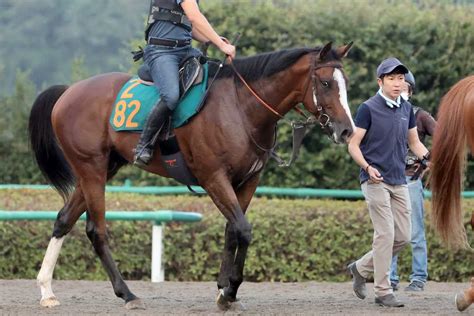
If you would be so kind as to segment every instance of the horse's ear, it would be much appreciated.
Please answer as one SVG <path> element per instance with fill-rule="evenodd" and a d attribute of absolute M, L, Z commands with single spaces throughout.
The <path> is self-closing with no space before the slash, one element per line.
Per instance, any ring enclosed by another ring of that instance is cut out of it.
<path fill-rule="evenodd" d="M 318 56 L 319 60 L 324 60 L 324 59 L 327 54 L 331 49 L 332 45 L 332 42 L 328 42 L 320 51 Z"/>
<path fill-rule="evenodd" d="M 352 47 L 354 42 L 352 40 L 350 43 L 344 46 L 342 46 L 336 49 L 337 55 L 338 55 L 340 59 L 345 58 Z"/>

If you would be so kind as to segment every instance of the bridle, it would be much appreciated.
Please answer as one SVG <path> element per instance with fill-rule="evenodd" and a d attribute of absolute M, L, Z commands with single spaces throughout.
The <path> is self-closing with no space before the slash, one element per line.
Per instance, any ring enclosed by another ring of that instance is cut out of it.
<path fill-rule="evenodd" d="M 308 91 L 310 84 L 312 84 L 313 102 L 316 108 L 316 115 L 307 116 L 302 109 L 295 106 L 293 109 L 302 116 L 306 118 L 306 122 L 298 122 L 299 124 L 303 123 L 307 125 L 314 125 L 318 121 L 322 129 L 325 130 L 332 125 L 331 118 L 325 112 L 324 107 L 319 104 L 316 86 L 316 77 L 315 70 L 328 67 L 342 69 L 342 63 L 330 63 L 318 65 L 315 64 L 315 56 L 313 55 L 310 62 L 309 73 L 305 89 L 304 88 L 303 98 L 305 97 Z M 243 84 L 258 101 L 263 106 L 269 111 L 281 119 L 293 125 L 293 122 L 289 121 L 272 106 L 262 99 L 258 94 L 246 81 L 236 68 L 232 61 L 230 65 L 236 75 Z"/>
<path fill-rule="evenodd" d="M 305 90 L 303 94 L 303 99 L 307 94 L 311 82 L 312 86 L 312 90 L 313 102 L 316 108 L 317 117 L 314 118 L 319 122 L 321 127 L 324 131 L 328 129 L 326 128 L 332 126 L 332 122 L 330 117 L 325 112 L 324 107 L 318 101 L 318 95 L 316 86 L 317 84 L 317 77 L 315 73 L 316 69 L 327 68 L 333 68 L 342 69 L 342 64 L 335 62 L 325 63 L 327 64 L 316 65 L 315 60 L 315 56 L 313 55 L 310 62 L 310 67 L 308 79 Z"/>
<path fill-rule="evenodd" d="M 272 147 L 267 149 L 257 143 L 251 134 L 248 135 L 256 147 L 265 153 L 269 153 L 271 157 L 275 159 L 279 164 L 279 166 L 290 166 L 295 159 L 297 158 L 300 147 L 308 126 L 313 126 L 318 122 L 323 130 L 327 133 L 328 127 L 332 126 L 331 118 L 325 112 L 324 107 L 319 104 L 316 86 L 316 77 L 315 70 L 329 67 L 341 69 L 343 64 L 334 62 L 318 65 L 315 64 L 315 55 L 313 55 L 310 61 L 309 74 L 302 97 L 304 99 L 308 92 L 310 84 L 312 84 L 312 90 L 313 100 L 316 110 L 316 115 L 312 114 L 308 116 L 304 111 L 296 106 L 292 108 L 307 120 L 303 121 L 291 121 L 287 119 L 275 109 L 276 107 L 270 105 L 261 98 L 258 94 L 246 81 L 236 68 L 232 61 L 231 61 L 230 65 L 236 75 L 243 84 L 258 101 L 264 107 L 280 119 L 288 123 L 292 126 L 293 134 L 293 151 L 290 160 L 287 162 L 283 161 L 275 152 L 274 149 L 276 145 L 276 125 L 274 140 Z"/>

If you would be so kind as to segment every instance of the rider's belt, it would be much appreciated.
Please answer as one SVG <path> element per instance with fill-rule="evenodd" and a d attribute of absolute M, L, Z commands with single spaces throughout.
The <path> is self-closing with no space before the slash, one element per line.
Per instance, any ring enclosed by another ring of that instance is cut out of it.
<path fill-rule="evenodd" d="M 148 44 L 155 45 L 171 47 L 182 47 L 187 46 L 191 44 L 191 40 L 174 40 L 162 39 L 151 37 L 148 40 Z"/>

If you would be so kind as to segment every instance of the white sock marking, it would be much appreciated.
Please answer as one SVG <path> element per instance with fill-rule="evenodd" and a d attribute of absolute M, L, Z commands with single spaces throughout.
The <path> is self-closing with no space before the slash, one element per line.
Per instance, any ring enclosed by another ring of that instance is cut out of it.
<path fill-rule="evenodd" d="M 52 288 L 51 283 L 55 266 L 65 237 L 64 236 L 58 239 L 55 237 L 51 238 L 44 258 L 42 264 L 40 271 L 37 277 L 37 281 L 41 291 L 42 299 L 43 300 L 53 297 L 55 297 Z"/>

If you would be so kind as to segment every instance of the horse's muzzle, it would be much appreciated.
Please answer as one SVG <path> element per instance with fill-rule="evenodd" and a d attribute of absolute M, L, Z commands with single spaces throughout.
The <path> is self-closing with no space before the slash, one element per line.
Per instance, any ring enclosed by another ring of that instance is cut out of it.
<path fill-rule="evenodd" d="M 353 129 L 352 126 L 348 126 L 345 124 L 334 124 L 333 131 L 331 138 L 335 144 L 343 144 L 348 142 L 353 133 Z"/>

